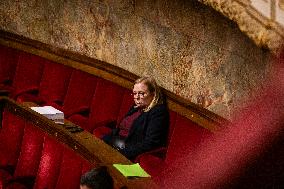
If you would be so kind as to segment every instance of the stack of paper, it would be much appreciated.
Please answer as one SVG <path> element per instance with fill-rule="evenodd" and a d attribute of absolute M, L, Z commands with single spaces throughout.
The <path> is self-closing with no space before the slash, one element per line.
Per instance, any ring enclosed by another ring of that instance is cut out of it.
<path fill-rule="evenodd" d="M 126 177 L 152 177 L 138 164 L 140 163 L 136 163 L 136 164 L 127 165 L 117 164 L 113 164 L 113 166 L 117 169 Z"/>
<path fill-rule="evenodd" d="M 41 107 L 31 107 L 31 109 L 44 116 L 56 122 L 57 123 L 64 123 L 64 113 L 62 111 L 58 110 L 55 108 L 51 106 L 45 106 Z"/>

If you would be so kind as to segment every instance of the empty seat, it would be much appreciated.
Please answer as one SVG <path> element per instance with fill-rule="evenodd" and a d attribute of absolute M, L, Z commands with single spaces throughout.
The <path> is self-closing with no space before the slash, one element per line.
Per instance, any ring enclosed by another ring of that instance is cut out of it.
<path fill-rule="evenodd" d="M 115 84 L 103 79 L 98 79 L 97 85 L 96 88 L 91 105 L 90 114 L 87 116 L 89 117 L 78 114 L 75 115 L 70 117 L 69 120 L 79 125 L 85 129 L 90 132 L 92 132 L 94 128 L 110 123 L 117 120 L 118 115 L 120 106 L 122 101 L 121 100 L 124 94 L 125 89 Z"/>
<path fill-rule="evenodd" d="M 61 162 L 62 160 L 62 156 L 63 146 L 57 141 L 46 135 L 45 137 L 42 154 L 35 182 L 34 189 L 43 189 L 48 188 L 52 189 L 55 188 L 59 175 Z"/>
<path fill-rule="evenodd" d="M 2 124 L 2 128 L 0 130 L 0 169 L 3 169 L 9 172 L 9 174 L 13 174 L 17 163 L 20 151 L 23 135 L 25 126 L 25 122 L 19 117 L 7 111 L 4 111 L 3 116 Z"/>
<path fill-rule="evenodd" d="M 64 101 L 62 106 L 60 106 L 54 103 L 52 105 L 56 108 L 63 111 L 65 115 L 66 119 L 67 118 L 74 114 L 79 113 L 86 113 L 88 114 L 90 110 L 90 106 L 97 82 L 97 77 L 79 70 L 74 70 L 72 74 Z"/>
<path fill-rule="evenodd" d="M 10 97 L 16 100 L 19 96 L 25 93 L 37 93 L 38 91 L 39 85 L 41 80 L 44 63 L 44 59 L 38 56 L 37 56 L 23 52 L 20 52 L 20 53 L 17 66 L 16 71 L 14 78 L 12 87 L 12 91 Z"/>
<path fill-rule="evenodd" d="M 76 189 L 80 188 L 80 180 L 82 172 L 83 164 L 82 158 L 70 149 L 66 147 L 65 146 L 63 153 L 63 157 L 62 162 L 60 168 L 60 172 L 57 183 L 55 188 L 58 189 L 66 188 L 71 189 Z"/>
<path fill-rule="evenodd" d="M 9 188 L 9 187 L 13 188 L 15 184 L 16 185 L 18 186 L 22 185 L 28 188 L 34 187 L 33 186 L 37 173 L 38 169 L 42 151 L 44 135 L 43 134 L 40 130 L 32 125 L 28 122 L 26 122 L 25 126 L 23 139 L 21 147 L 21 151 L 18 160 L 15 171 L 12 177 L 12 179 L 9 179 L 5 181 L 5 185 Z"/>
<path fill-rule="evenodd" d="M 18 60 L 18 56 L 19 52 L 15 49 L 7 47 L 0 45 L 0 58 L 1 56 L 0 63 L 0 90 L 7 90 L 9 91 L 12 84 Z"/>
<path fill-rule="evenodd" d="M 166 155 L 164 160 L 154 154 L 148 153 L 150 154 L 145 154 L 139 158 L 139 162 L 144 169 L 150 173 L 153 177 L 157 176 L 160 172 L 170 164 L 174 163 L 177 158 L 183 156 L 183 154 L 194 154 L 198 150 L 199 146 L 204 139 L 205 138 L 209 137 L 212 133 L 208 130 L 199 126 L 190 120 L 182 116 L 177 115 L 175 123 L 167 150 Z"/>
<path fill-rule="evenodd" d="M 69 82 L 72 72 L 73 69 L 67 66 L 60 64 L 47 60 L 45 60 L 45 63 L 43 73 L 38 92 L 38 94 L 29 94 L 27 93 L 18 98 L 18 101 L 27 101 L 34 102 L 40 105 L 46 105 L 54 103 L 61 105 L 63 104 L 64 98 L 66 94 Z"/>

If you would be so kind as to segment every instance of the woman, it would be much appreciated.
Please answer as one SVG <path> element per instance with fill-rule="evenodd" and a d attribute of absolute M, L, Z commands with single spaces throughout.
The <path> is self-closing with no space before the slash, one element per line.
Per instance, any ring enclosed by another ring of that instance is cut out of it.
<path fill-rule="evenodd" d="M 131 107 L 129 111 L 119 125 L 112 134 L 104 137 L 103 138 L 104 141 L 118 149 L 118 150 L 130 160 L 134 160 L 138 155 L 143 153 L 166 145 L 168 133 L 169 123 L 169 115 L 168 110 L 161 93 L 160 89 L 157 84 L 155 80 L 151 77 L 142 77 L 135 81 L 133 89 L 133 96 L 135 105 Z"/>

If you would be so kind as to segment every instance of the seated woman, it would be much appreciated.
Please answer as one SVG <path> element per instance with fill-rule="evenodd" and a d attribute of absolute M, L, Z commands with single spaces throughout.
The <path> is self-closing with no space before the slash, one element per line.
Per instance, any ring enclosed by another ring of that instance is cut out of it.
<path fill-rule="evenodd" d="M 155 80 L 151 77 L 142 77 L 135 81 L 133 91 L 134 105 L 130 109 L 116 129 L 114 129 L 111 135 L 107 135 L 103 137 L 104 141 L 118 149 L 121 153 L 129 159 L 134 160 L 138 155 L 143 153 L 166 145 L 168 135 L 169 123 L 169 115 L 167 107 L 160 90 Z"/>

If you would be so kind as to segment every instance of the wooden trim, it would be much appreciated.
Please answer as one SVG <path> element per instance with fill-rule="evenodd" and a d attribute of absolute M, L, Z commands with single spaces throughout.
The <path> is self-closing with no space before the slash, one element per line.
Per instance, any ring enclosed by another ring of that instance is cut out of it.
<path fill-rule="evenodd" d="M 77 133 L 71 133 L 61 125 L 57 124 L 32 110 L 28 107 L 17 103 L 7 97 L 0 96 L 0 107 L 22 118 L 26 121 L 32 123 L 32 125 L 38 128 L 42 131 L 58 141 L 68 146 L 79 155 L 91 163 L 92 165 L 97 166 L 102 165 L 107 166 L 109 171 L 115 182 L 115 185 L 119 188 L 125 186 L 128 188 L 140 188 L 147 183 L 150 184 L 152 180 L 148 178 L 144 178 L 130 179 L 126 178 L 117 170 L 113 166 L 114 163 L 129 164 L 133 163 L 117 151 L 112 148 L 101 140 L 97 138 L 89 132 L 85 131 Z"/>
<path fill-rule="evenodd" d="M 58 63 L 78 69 L 102 78 L 110 81 L 126 88 L 132 89 L 133 83 L 138 77 L 138 76 L 123 69 L 105 62 L 95 59 L 73 52 L 63 49 L 59 48 L 37 41 L 1 30 L 0 31 L 0 44 L 30 53 L 36 55 L 40 56 Z M 221 125 L 225 125 L 229 123 L 229 121 L 214 113 L 191 102 L 183 98 L 178 96 L 171 92 L 165 89 L 163 89 L 167 99 L 169 105 L 169 109 L 176 112 L 181 115 L 182 115 L 203 127 L 213 131 L 220 127 Z"/>

